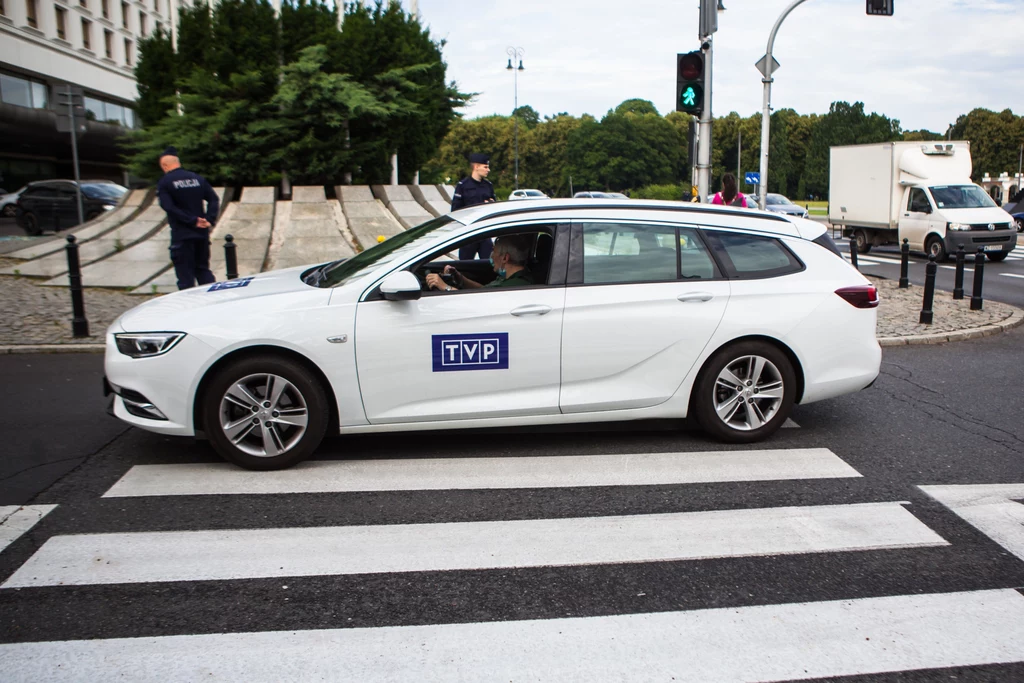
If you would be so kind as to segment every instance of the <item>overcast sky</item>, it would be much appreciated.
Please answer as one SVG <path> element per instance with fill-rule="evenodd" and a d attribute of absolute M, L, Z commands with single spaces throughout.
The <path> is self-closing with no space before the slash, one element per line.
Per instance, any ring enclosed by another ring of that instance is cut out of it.
<path fill-rule="evenodd" d="M 928 129 L 942 133 L 959 115 L 977 107 L 1024 114 L 1024 0 L 896 0 L 894 17 L 868 17 L 864 0 L 807 0 L 784 20 L 773 53 L 780 65 L 772 91 L 772 108 L 792 108 L 801 113 L 826 113 L 832 100 L 864 101 L 866 109 L 898 119 L 905 130 Z M 434 37 L 448 40 L 445 50 L 449 79 L 455 79 L 463 91 L 480 93 L 464 114 L 468 117 L 511 112 L 513 105 L 513 74 L 505 70 L 508 46 L 524 47 L 523 67 L 518 79 L 519 104 L 533 106 L 542 116 L 563 112 L 601 116 L 626 98 L 650 99 L 663 115 L 672 109 L 675 92 L 675 53 L 697 49 L 698 0 L 460 0 L 419 0 L 420 15 Z M 761 110 L 763 87 L 754 63 L 764 55 L 771 27 L 791 0 L 724 0 L 714 44 L 713 112 L 717 117 L 735 111 L 745 117 Z"/>

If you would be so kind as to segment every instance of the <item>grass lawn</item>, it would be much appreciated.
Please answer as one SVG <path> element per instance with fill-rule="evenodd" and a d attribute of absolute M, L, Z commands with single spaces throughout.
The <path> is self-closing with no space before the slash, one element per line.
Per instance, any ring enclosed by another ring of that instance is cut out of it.
<path fill-rule="evenodd" d="M 828 214 L 828 201 L 814 201 L 801 200 L 793 202 L 799 206 L 803 206 L 808 209 L 809 214 L 814 215 L 820 215 L 824 216 Z"/>

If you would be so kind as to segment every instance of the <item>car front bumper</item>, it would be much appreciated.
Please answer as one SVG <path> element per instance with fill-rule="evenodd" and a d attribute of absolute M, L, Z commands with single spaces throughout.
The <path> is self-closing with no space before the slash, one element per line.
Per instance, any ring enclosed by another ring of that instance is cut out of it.
<path fill-rule="evenodd" d="M 963 245 L 964 251 L 968 254 L 974 254 L 980 249 L 986 252 L 999 251 L 1011 251 L 1016 246 L 1017 234 L 1015 230 L 1000 229 L 1002 230 L 960 231 L 948 231 L 945 240 L 947 253 L 954 254 L 960 245 Z"/>

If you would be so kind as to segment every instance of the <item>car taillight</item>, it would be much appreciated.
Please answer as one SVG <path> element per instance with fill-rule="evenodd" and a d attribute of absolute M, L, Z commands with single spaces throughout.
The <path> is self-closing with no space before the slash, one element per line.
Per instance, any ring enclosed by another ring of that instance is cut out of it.
<path fill-rule="evenodd" d="M 879 299 L 876 287 L 871 285 L 863 285 L 840 288 L 834 292 L 856 308 L 876 308 L 879 304 Z"/>

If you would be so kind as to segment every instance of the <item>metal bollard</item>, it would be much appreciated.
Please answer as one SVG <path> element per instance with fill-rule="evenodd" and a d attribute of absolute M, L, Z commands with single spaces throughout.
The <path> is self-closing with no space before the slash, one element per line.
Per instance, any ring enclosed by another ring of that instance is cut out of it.
<path fill-rule="evenodd" d="M 54 211 L 54 232 L 57 233 L 61 232 L 60 216 L 58 212 Z"/>
<path fill-rule="evenodd" d="M 901 262 L 900 271 L 899 288 L 909 288 L 909 279 L 908 275 L 909 269 L 909 243 L 907 238 L 904 238 L 901 248 Z"/>
<path fill-rule="evenodd" d="M 851 235 L 849 244 L 850 256 L 850 261 L 852 265 L 855 269 L 859 270 L 858 259 L 857 241 L 855 237 Z"/>
<path fill-rule="evenodd" d="M 956 256 L 956 265 L 953 295 L 953 300 L 962 300 L 964 296 L 963 280 L 964 276 L 965 253 L 964 251 L 963 244 L 959 244 L 957 249 Z"/>
<path fill-rule="evenodd" d="M 237 247 L 234 243 L 232 235 L 228 234 L 225 238 L 225 246 L 226 276 L 228 280 L 233 280 L 238 278 L 238 274 L 236 249 Z"/>
<path fill-rule="evenodd" d="M 929 254 L 929 261 L 926 267 L 926 274 L 923 304 L 919 320 L 920 324 L 932 324 L 933 320 L 933 304 L 937 267 L 934 254 Z"/>
<path fill-rule="evenodd" d="M 72 302 L 72 329 L 73 337 L 77 338 L 89 336 L 88 322 L 85 316 L 78 248 L 75 235 L 68 235 L 66 248 L 67 256 L 69 283 Z"/>
<path fill-rule="evenodd" d="M 983 250 L 979 248 L 975 256 L 974 275 L 970 310 L 983 310 L 983 298 L 982 291 L 983 285 L 984 255 Z"/>

